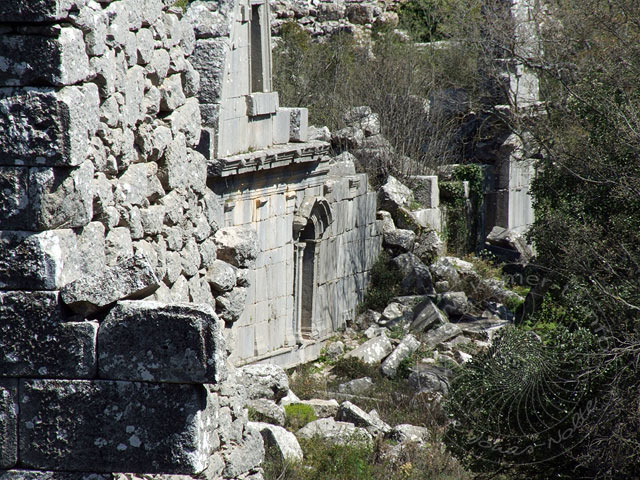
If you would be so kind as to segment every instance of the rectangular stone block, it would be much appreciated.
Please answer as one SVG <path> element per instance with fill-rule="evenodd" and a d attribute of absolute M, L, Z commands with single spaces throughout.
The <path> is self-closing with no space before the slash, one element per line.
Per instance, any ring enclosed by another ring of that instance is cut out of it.
<path fill-rule="evenodd" d="M 111 474 L 102 474 L 79 472 L 60 472 L 50 471 L 28 470 L 15 470 L 0 471 L 0 480 L 117 480 L 121 477 Z M 184 476 L 180 478 L 176 478 L 175 480 L 184 480 Z M 167 476 L 166 480 L 174 480 L 168 477 Z"/>
<path fill-rule="evenodd" d="M 263 116 L 257 116 L 249 119 L 249 149 L 261 150 L 271 146 L 273 142 L 273 123 L 270 115 L 265 115 Z"/>
<path fill-rule="evenodd" d="M 3 0 L 0 4 L 0 22 L 38 22 L 60 20 L 68 17 L 68 12 L 77 4 L 76 0 Z"/>
<path fill-rule="evenodd" d="M 308 139 L 308 108 L 286 108 L 290 115 L 290 142 L 306 142 Z"/>
<path fill-rule="evenodd" d="M 61 308 L 57 292 L 38 292 L 10 291 L 0 293 L 0 377 L 90 378 L 96 374 L 96 340 L 98 328 L 97 322 L 68 322 Z"/>
<path fill-rule="evenodd" d="M 28 468 L 74 472 L 128 472 L 198 474 L 207 468 L 208 458 L 213 452 L 215 430 L 218 426 L 215 417 L 217 408 L 210 395 L 202 385 L 160 384 L 96 380 L 21 380 L 20 392 L 19 457 L 22 465 Z"/>
<path fill-rule="evenodd" d="M 85 274 L 103 268 L 105 264 L 104 227 L 100 222 L 92 222 L 80 230 L 62 229 L 45 231 L 40 233 L 0 230 L 0 288 L 16 290 L 56 290 Z"/>
<path fill-rule="evenodd" d="M 274 114 L 278 110 L 279 104 L 279 97 L 277 92 L 261 92 L 259 93 L 252 93 L 246 96 L 246 114 L 249 116 L 254 116 Z"/>
<path fill-rule="evenodd" d="M 63 226 L 75 228 L 84 226 L 90 222 L 93 215 L 93 200 L 92 183 L 94 171 L 93 163 L 87 161 L 77 168 L 64 168 L 44 167 L 38 168 L 16 167 L 0 167 L 0 230 L 26 230 L 39 231 L 53 229 Z"/>
<path fill-rule="evenodd" d="M 0 64 L 4 65 L 0 70 L 0 86 L 36 86 L 45 85 L 58 86 L 71 85 L 86 80 L 90 74 L 89 63 L 82 32 L 75 28 L 68 27 L 60 29 L 58 38 L 35 35 L 6 35 L 0 36 Z"/>
<path fill-rule="evenodd" d="M 17 380 L 12 379 L 8 380 L 0 380 L 0 469 L 6 469 L 11 468 L 16 465 L 18 458 L 18 433 L 17 429 L 18 417 L 18 384 Z"/>
<path fill-rule="evenodd" d="M 86 159 L 90 136 L 96 131 L 99 121 L 99 98 L 97 85 L 90 83 L 82 87 L 72 86 L 57 90 L 49 88 L 28 88 L 22 89 L 0 88 L 0 165 L 23 166 L 75 166 L 80 164 Z"/>
<path fill-rule="evenodd" d="M 121 301 L 109 314 L 101 324 L 98 336 L 99 354 L 99 377 L 104 379 L 180 383 L 218 383 L 226 378 L 226 350 L 221 323 L 209 305 L 172 305 L 143 301 Z"/>
<path fill-rule="evenodd" d="M 290 112 L 286 110 L 279 109 L 276 114 L 272 116 L 273 126 L 273 144 L 285 144 L 289 142 L 289 136 L 290 116 Z"/>
<path fill-rule="evenodd" d="M 198 39 L 195 50 L 190 58 L 190 62 L 200 75 L 200 88 L 198 96 L 201 103 L 214 104 L 220 102 L 222 97 L 222 87 L 224 76 L 224 63 L 230 50 L 230 46 L 227 38 L 214 38 L 210 39 Z"/>
<path fill-rule="evenodd" d="M 415 182 L 413 190 L 414 192 L 415 200 L 422 204 L 424 208 L 439 208 L 439 188 L 437 175 L 433 176 L 414 176 L 410 178 Z"/>

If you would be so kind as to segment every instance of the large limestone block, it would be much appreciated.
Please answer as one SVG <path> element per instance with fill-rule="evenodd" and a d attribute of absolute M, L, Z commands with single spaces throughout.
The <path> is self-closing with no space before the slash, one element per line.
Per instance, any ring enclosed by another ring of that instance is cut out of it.
<path fill-rule="evenodd" d="M 216 310 L 222 320 L 226 322 L 234 322 L 238 320 L 242 314 L 246 305 L 246 301 L 248 292 L 246 287 L 235 287 L 234 289 L 216 297 Z"/>
<path fill-rule="evenodd" d="M 98 127 L 99 118 L 99 98 L 97 85 L 89 83 L 81 87 L 71 86 L 58 90 L 47 88 L 20 89 L 0 88 L 0 160 L 0 165 L 47 166 L 75 166 L 80 164 L 86 159 L 90 137 Z"/>
<path fill-rule="evenodd" d="M 375 435 L 382 433 L 382 435 L 391 431 L 391 427 L 383 421 L 376 415 L 368 414 L 356 405 L 348 401 L 346 401 L 341 404 L 336 416 L 337 420 L 351 423 L 359 427 L 366 428 L 371 433 Z"/>
<path fill-rule="evenodd" d="M 287 374 L 280 366 L 267 364 L 257 364 L 253 365 L 249 365 L 239 368 L 236 373 L 236 378 L 238 382 L 246 387 L 248 399 L 257 399 L 264 398 L 273 400 L 277 402 L 287 394 L 289 390 L 289 384 Z"/>
<path fill-rule="evenodd" d="M 258 254 L 258 239 L 255 230 L 247 227 L 226 227 L 217 231 L 214 238 L 218 248 L 217 253 L 218 258 L 237 267 L 243 268 L 252 266 Z"/>
<path fill-rule="evenodd" d="M 286 461 L 293 462 L 299 462 L 303 460 L 303 453 L 299 443 L 294 434 L 282 427 L 260 422 L 249 422 L 249 426 L 256 429 L 261 433 L 265 446 L 271 446 L 276 448 L 280 454 Z"/>
<path fill-rule="evenodd" d="M 157 384 L 116 381 L 22 380 L 20 387 L 19 453 L 22 465 L 29 468 L 48 470 L 107 472 L 119 471 L 132 472 L 198 474 L 207 468 L 209 456 L 213 453 L 216 423 L 214 419 L 217 408 L 202 385 Z"/>
<path fill-rule="evenodd" d="M 0 22 L 33 22 L 52 21 L 67 18 L 69 12 L 74 6 L 86 3 L 86 0 L 31 0 L 27 1 L 21 0 L 3 0 L 0 4 Z"/>
<path fill-rule="evenodd" d="M 364 443 L 367 444 L 372 442 L 372 436 L 366 429 L 353 425 L 352 423 L 337 421 L 331 418 L 323 418 L 309 423 L 299 430 L 296 434 L 298 438 L 309 439 L 317 438 L 335 444 L 340 445 Z"/>
<path fill-rule="evenodd" d="M 448 320 L 444 313 L 440 311 L 432 301 L 427 298 L 414 309 L 414 318 L 410 326 L 410 330 L 425 331 L 431 328 L 440 326 L 448 322 Z"/>
<path fill-rule="evenodd" d="M 417 256 L 411 253 L 406 253 L 396 257 L 392 260 L 394 264 L 399 270 L 403 277 L 401 284 L 404 294 L 431 294 L 435 293 L 431 276 L 429 269 Z"/>
<path fill-rule="evenodd" d="M 256 429 L 249 426 L 244 430 L 244 436 L 241 442 L 236 446 L 226 449 L 223 453 L 225 461 L 224 474 L 224 478 L 249 478 L 242 476 L 261 464 L 264 458 L 264 443 L 260 432 Z"/>
<path fill-rule="evenodd" d="M 207 281 L 218 293 L 230 291 L 236 284 L 236 269 L 228 263 L 221 260 L 215 260 L 208 269 L 205 277 Z"/>
<path fill-rule="evenodd" d="M 201 103 L 213 104 L 221 102 L 222 96 L 222 88 L 224 77 L 225 58 L 229 55 L 230 50 L 229 39 L 223 38 L 200 39 L 196 43 L 196 48 L 190 58 L 190 62 L 200 75 L 200 89 L 198 96 Z"/>
<path fill-rule="evenodd" d="M 159 281 L 148 259 L 143 254 L 138 254 L 128 258 L 114 266 L 101 271 L 93 272 L 76 280 L 65 286 L 61 293 L 62 301 L 75 312 L 83 315 L 87 315 L 98 311 L 119 300 L 140 298 L 144 298 L 154 292 L 159 287 Z"/>
<path fill-rule="evenodd" d="M 0 288 L 19 290 L 55 290 L 89 272 L 93 272 L 104 268 L 105 256 L 104 226 L 98 222 L 92 222 L 81 230 L 60 229 L 38 233 L 19 231 L 0 231 Z"/>
<path fill-rule="evenodd" d="M 57 292 L 39 292 L 9 291 L 0 293 L 0 377 L 90 378 L 96 373 L 96 341 L 98 326 L 96 322 L 67 322 L 60 305 Z"/>
<path fill-rule="evenodd" d="M 377 364 L 379 363 L 392 352 L 393 348 L 391 342 L 385 335 L 382 335 L 369 340 L 350 352 L 345 355 L 345 358 L 357 358 L 368 364 Z"/>
<path fill-rule="evenodd" d="M 383 373 L 388 377 L 394 377 L 402 361 L 411 356 L 419 347 L 420 343 L 413 335 L 409 334 L 404 337 L 401 342 L 385 360 L 382 364 L 381 368 Z"/>
<path fill-rule="evenodd" d="M 99 353 L 99 376 L 106 379 L 182 383 L 218 383 L 226 378 L 226 353 L 222 327 L 212 308 L 205 305 L 164 304 L 144 301 L 124 301 L 118 303 L 101 324 L 98 337 Z"/>
<path fill-rule="evenodd" d="M 293 403 L 299 403 L 307 405 L 312 407 L 315 413 L 318 418 L 335 417 L 338 411 L 339 406 L 338 402 L 334 399 L 325 400 L 323 399 L 311 399 L 309 400 L 302 400 Z"/>
<path fill-rule="evenodd" d="M 0 36 L 0 62 L 3 66 L 0 70 L 0 86 L 28 86 L 47 85 L 58 86 L 71 85 L 85 80 L 90 76 L 89 60 L 86 50 L 81 30 L 70 27 L 60 29 L 58 38 L 36 35 L 6 35 Z"/>
<path fill-rule="evenodd" d="M 399 208 L 408 204 L 413 200 L 413 192 L 406 186 L 399 181 L 394 176 L 389 176 L 386 183 L 381 188 L 378 195 L 379 208 L 391 212 L 393 215 Z"/>
<path fill-rule="evenodd" d="M 0 469 L 5 469 L 13 467 L 17 463 L 18 455 L 18 433 L 17 429 L 18 419 L 18 382 L 12 379 L 10 380 L 0 380 Z"/>
<path fill-rule="evenodd" d="M 455 324 L 450 323 L 446 323 L 442 325 L 434 330 L 431 330 L 427 335 L 424 342 L 429 348 L 433 348 L 439 344 L 448 341 L 462 333 L 462 329 Z"/>

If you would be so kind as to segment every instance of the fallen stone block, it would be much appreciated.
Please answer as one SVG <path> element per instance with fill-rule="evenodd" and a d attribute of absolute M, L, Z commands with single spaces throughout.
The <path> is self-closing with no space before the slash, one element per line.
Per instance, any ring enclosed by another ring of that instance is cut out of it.
<path fill-rule="evenodd" d="M 374 384 L 370 377 L 362 377 L 364 378 L 355 379 L 345 383 L 338 385 L 338 391 L 343 394 L 357 395 L 361 395 L 367 393 L 373 388 Z"/>
<path fill-rule="evenodd" d="M 466 294 L 462 292 L 448 292 L 444 293 L 439 304 L 440 308 L 450 317 L 456 316 L 457 317 L 461 316 L 469 310 L 469 303 Z"/>
<path fill-rule="evenodd" d="M 389 176 L 386 183 L 381 188 L 378 195 L 378 205 L 381 210 L 389 211 L 393 216 L 395 212 L 397 212 L 398 208 L 409 204 L 414 198 L 413 193 L 410 189 L 399 181 L 394 176 Z"/>
<path fill-rule="evenodd" d="M 280 366 L 267 364 L 255 364 L 246 366 L 239 368 L 236 372 L 236 379 L 238 383 L 244 385 L 247 390 L 247 399 L 257 399 L 264 398 L 277 401 L 286 396 L 289 390 L 289 381 L 286 373 Z"/>
<path fill-rule="evenodd" d="M 440 392 L 446 395 L 449 391 L 450 379 L 452 375 L 451 370 L 442 367 L 426 364 L 419 364 L 413 368 L 408 380 L 409 385 L 417 392 L 422 393 L 431 393 Z"/>
<path fill-rule="evenodd" d="M 339 407 L 339 403 L 334 399 L 325 400 L 321 399 L 312 399 L 308 400 L 302 400 L 295 403 L 300 403 L 312 407 L 315 413 L 318 418 L 334 417 L 338 412 Z"/>
<path fill-rule="evenodd" d="M 389 435 L 391 439 L 401 443 L 408 442 L 424 442 L 430 440 L 430 433 L 428 429 L 424 427 L 416 426 L 409 424 L 399 424 L 392 429 Z"/>
<path fill-rule="evenodd" d="M 386 357 L 390 354 L 393 349 L 391 342 L 385 335 L 381 335 L 368 341 L 348 353 L 343 358 L 357 358 L 368 364 L 373 365 L 378 364 Z"/>
<path fill-rule="evenodd" d="M 3 147 L 0 151 L 0 165 L 25 166 L 76 166 L 85 161 L 89 145 L 89 138 L 97 129 L 100 116 L 98 88 L 95 84 L 89 83 L 81 87 L 71 86 L 56 90 L 50 88 L 30 89 L 22 89 L 0 88 L 0 143 Z"/>
<path fill-rule="evenodd" d="M 120 300 L 129 299 L 144 298 L 152 294 L 159 287 L 159 282 L 147 257 L 142 254 L 136 254 L 114 266 L 82 277 L 64 287 L 61 292 L 61 297 L 64 303 L 75 312 L 85 316 L 103 309 Z"/>
<path fill-rule="evenodd" d="M 285 422 L 285 409 L 271 400 L 265 399 L 255 399 L 247 401 L 247 407 L 252 410 L 252 413 L 256 420 L 270 424 L 284 426 Z"/>
<path fill-rule="evenodd" d="M 90 378 L 96 374 L 96 339 L 98 328 L 97 322 L 68 322 L 62 311 L 57 292 L 0 291 L 0 377 Z"/>
<path fill-rule="evenodd" d="M 181 383 L 219 383 L 226 378 L 226 353 L 222 327 L 211 307 L 203 305 L 164 304 L 144 301 L 124 301 L 118 303 L 101 324 L 98 335 L 99 357 L 99 377 L 104 379 Z"/>
<path fill-rule="evenodd" d="M 240 317 L 245 308 L 247 293 L 247 288 L 243 287 L 236 287 L 230 291 L 216 297 L 216 310 L 219 316 L 223 321 L 231 323 L 237 321 Z"/>
<path fill-rule="evenodd" d="M 202 385 L 184 385 L 95 380 L 21 380 L 20 393 L 19 458 L 24 467 L 45 470 L 60 470 L 74 472 L 128 472 L 198 474 L 207 468 L 216 427 L 216 407 Z"/>
<path fill-rule="evenodd" d="M 205 278 L 212 288 L 219 292 L 226 292 L 231 290 L 236 284 L 236 269 L 228 263 L 221 260 L 215 260 L 208 269 Z"/>
<path fill-rule="evenodd" d="M 434 294 L 433 281 L 428 267 L 415 255 L 411 253 L 406 253 L 396 257 L 392 260 L 393 264 L 398 268 L 401 273 L 403 278 L 401 284 L 404 294 Z"/>
<path fill-rule="evenodd" d="M 416 331 L 425 331 L 431 328 L 437 327 L 448 322 L 447 318 L 428 297 L 427 299 L 417 306 L 414 311 L 415 313 L 414 318 L 410 326 L 410 329 Z"/>
<path fill-rule="evenodd" d="M 396 253 L 402 253 L 411 252 L 414 246 L 416 235 L 412 230 L 396 229 L 383 233 L 383 247 L 389 248 Z"/>
<path fill-rule="evenodd" d="M 403 360 L 410 357 L 419 347 L 420 343 L 413 335 L 409 334 L 404 337 L 401 342 L 387 358 L 383 361 L 381 368 L 384 375 L 391 378 L 395 377 L 398 369 Z"/>
<path fill-rule="evenodd" d="M 429 348 L 433 348 L 440 343 L 445 342 L 461 334 L 462 332 L 461 328 L 454 324 L 450 323 L 446 323 L 435 329 L 428 332 L 424 339 L 425 345 Z"/>
<path fill-rule="evenodd" d="M 18 384 L 17 380 L 12 379 L 8 380 L 0 380 L 0 469 L 6 469 L 11 468 L 16 465 L 18 458 L 18 432 L 17 428 L 18 420 Z"/>
<path fill-rule="evenodd" d="M 373 440 L 371 435 L 366 429 L 356 426 L 351 423 L 337 421 L 331 418 L 323 418 L 309 423 L 296 433 L 297 438 L 310 439 L 317 438 L 337 445 L 370 444 Z"/>
<path fill-rule="evenodd" d="M 237 478 L 253 469 L 261 464 L 264 458 L 264 443 L 261 434 L 257 429 L 248 426 L 245 430 L 242 440 L 237 446 L 233 446 L 223 451 L 223 455 L 225 460 L 224 478 Z"/>
<path fill-rule="evenodd" d="M 282 427 L 260 422 L 249 422 L 249 426 L 256 429 L 261 433 L 265 446 L 275 447 L 285 461 L 293 462 L 299 462 L 303 460 L 303 453 L 299 443 L 295 435 Z"/>
<path fill-rule="evenodd" d="M 385 434 L 391 431 L 391 427 L 380 419 L 379 417 L 370 415 L 356 405 L 348 401 L 344 401 L 340 406 L 336 416 L 336 420 L 347 422 L 351 423 L 358 427 L 363 427 L 373 435 Z"/>

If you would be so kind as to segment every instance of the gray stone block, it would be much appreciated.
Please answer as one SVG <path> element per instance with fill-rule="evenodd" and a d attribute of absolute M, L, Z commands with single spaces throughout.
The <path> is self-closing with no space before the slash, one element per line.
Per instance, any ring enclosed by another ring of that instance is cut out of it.
<path fill-rule="evenodd" d="M 252 228 L 244 227 L 226 227 L 217 231 L 214 237 L 218 247 L 217 254 L 218 258 L 240 268 L 249 267 L 253 266 L 258 253 L 258 241 L 256 232 Z"/>
<path fill-rule="evenodd" d="M 75 28 L 68 27 L 60 29 L 58 38 L 54 38 L 37 35 L 6 35 L 0 36 L 0 62 L 4 65 L 0 72 L 0 86 L 26 86 L 49 85 L 58 86 L 71 85 L 86 80 L 90 74 L 89 63 L 82 32 Z"/>
<path fill-rule="evenodd" d="M 121 480 L 121 477 L 113 474 L 99 474 L 88 472 L 62 472 L 50 471 L 28 470 L 17 470 L 12 470 L 0 471 L 0 480 Z M 178 478 L 167 476 L 161 480 L 185 480 L 184 477 Z"/>
<path fill-rule="evenodd" d="M 347 353 L 343 358 L 357 358 L 368 364 L 378 364 L 393 351 L 393 347 L 390 341 L 385 335 L 382 335 L 369 340 L 355 349 Z"/>
<path fill-rule="evenodd" d="M 132 472 L 198 474 L 208 467 L 208 458 L 213 452 L 213 439 L 217 425 L 215 418 L 217 406 L 202 385 L 177 385 L 114 381 L 22 380 L 20 387 L 19 455 L 23 466 L 29 468 L 75 472 Z"/>
<path fill-rule="evenodd" d="M 13 291 L 0 293 L 0 377 L 91 378 L 96 372 L 96 339 L 98 327 L 97 322 L 67 322 L 59 303 L 57 292 L 36 292 Z"/>
<path fill-rule="evenodd" d="M 0 380 L 0 469 L 12 468 L 17 463 L 18 457 L 18 434 L 17 430 L 18 418 L 18 384 L 17 380 Z"/>
<path fill-rule="evenodd" d="M 67 18 L 69 12 L 78 2 L 75 0 L 32 0 L 28 1 L 20 0 L 4 0 L 0 5 L 0 22 L 37 22 L 58 20 Z"/>
<path fill-rule="evenodd" d="M 98 89 L 95 84 L 87 84 L 82 87 L 70 86 L 57 91 L 49 88 L 33 89 L 0 89 L 0 143 L 3 147 L 0 151 L 0 165 L 31 166 L 76 166 L 84 161 L 89 147 L 89 138 L 97 128 L 99 119 L 99 102 Z"/>
<path fill-rule="evenodd" d="M 149 261 L 144 255 L 139 254 L 128 258 L 114 266 L 101 271 L 93 272 L 70 283 L 61 292 L 61 297 L 64 303 L 77 313 L 84 315 L 88 315 L 100 310 L 117 301 L 125 299 L 144 298 L 151 294 L 157 289 L 159 282 Z"/>
<path fill-rule="evenodd" d="M 229 42 L 227 38 L 214 38 L 212 39 L 201 39 L 196 42 L 196 48 L 190 58 L 190 62 L 200 75 L 200 90 L 198 96 L 201 103 L 215 104 L 221 101 L 224 67 L 224 62 L 230 50 Z"/>
<path fill-rule="evenodd" d="M 101 324 L 98 337 L 99 351 L 99 377 L 108 379 L 179 383 L 218 383 L 226 378 L 226 354 L 222 326 L 211 307 L 173 304 L 167 305 L 154 302 L 122 301 L 116 306 Z"/>
<path fill-rule="evenodd" d="M 86 273 L 103 268 L 105 263 L 104 244 L 104 226 L 98 222 L 93 222 L 77 233 L 73 230 L 68 229 L 52 230 L 38 233 L 19 231 L 0 231 L 0 288 L 19 290 L 56 290 Z"/>

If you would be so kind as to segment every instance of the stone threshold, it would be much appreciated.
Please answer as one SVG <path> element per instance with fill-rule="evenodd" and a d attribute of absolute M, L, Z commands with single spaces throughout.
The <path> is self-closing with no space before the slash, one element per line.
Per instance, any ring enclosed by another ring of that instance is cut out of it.
<path fill-rule="evenodd" d="M 208 177 L 224 177 L 265 170 L 301 163 L 314 162 L 322 162 L 330 160 L 329 154 L 330 144 L 322 141 L 312 141 L 303 143 L 289 143 L 270 147 L 265 149 L 248 152 L 211 160 L 208 163 Z"/>
<path fill-rule="evenodd" d="M 263 355 L 254 357 L 237 362 L 234 366 L 239 367 L 250 364 L 273 364 L 278 365 L 285 369 L 292 368 L 296 366 L 316 360 L 320 355 L 321 351 L 336 333 L 318 339 L 310 340 L 305 340 L 303 344 L 290 347 L 284 347 L 274 351 L 269 352 Z"/>

